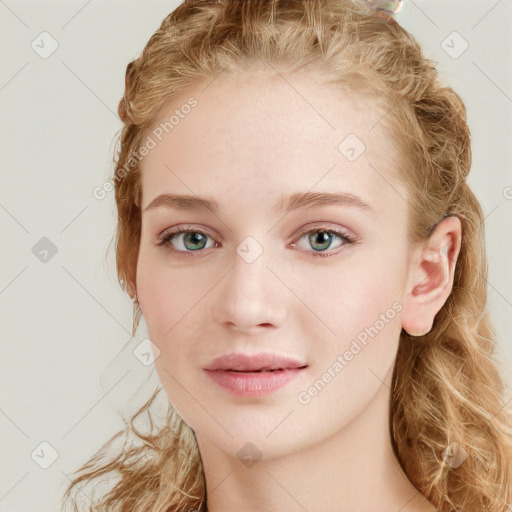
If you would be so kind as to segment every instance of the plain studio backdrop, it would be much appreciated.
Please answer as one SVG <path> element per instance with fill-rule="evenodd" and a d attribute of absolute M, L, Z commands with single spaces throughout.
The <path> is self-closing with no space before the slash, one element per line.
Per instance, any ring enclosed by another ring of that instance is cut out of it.
<path fill-rule="evenodd" d="M 140 404 L 155 381 L 140 389 L 145 380 L 156 378 L 147 358 L 147 335 L 143 322 L 131 340 L 132 304 L 116 282 L 113 242 L 105 257 L 115 229 L 115 204 L 112 190 L 99 197 L 93 192 L 104 185 L 113 171 L 112 156 L 116 136 L 122 125 L 116 111 L 123 93 L 126 64 L 137 56 L 165 16 L 177 7 L 179 1 L 80 0 L 53 2 L 5 0 L 0 2 L 1 67 L 0 71 L 1 151 L 0 217 L 2 228 L 2 259 L 0 279 L 0 305 L 2 312 L 2 335 L 0 423 L 1 443 L 0 511 L 56 511 L 69 476 L 123 425 L 119 413 L 127 414 Z M 473 144 L 473 165 L 469 180 L 484 209 L 489 265 L 489 304 L 498 339 L 499 358 L 510 368 L 512 360 L 512 277 L 510 259 L 512 248 L 512 121 L 512 44 L 509 27 L 512 23 L 511 0 L 405 0 L 397 20 L 419 40 L 428 56 L 437 62 L 443 81 L 454 88 L 466 103 Z"/>

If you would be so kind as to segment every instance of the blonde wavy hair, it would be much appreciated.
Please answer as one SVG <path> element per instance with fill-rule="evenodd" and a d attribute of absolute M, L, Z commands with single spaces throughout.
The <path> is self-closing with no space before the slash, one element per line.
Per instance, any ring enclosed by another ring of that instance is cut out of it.
<path fill-rule="evenodd" d="M 128 64 L 125 78 L 126 90 L 117 110 L 124 124 L 118 141 L 113 178 L 118 215 L 116 242 L 117 273 L 121 287 L 133 297 L 141 230 L 141 178 L 138 159 L 134 157 L 164 106 L 192 86 L 211 81 L 220 74 L 233 73 L 264 63 L 287 69 L 310 69 L 325 76 L 327 81 L 370 93 L 386 110 L 381 121 L 400 147 L 400 176 L 410 193 L 408 226 L 412 237 L 427 238 L 437 223 L 448 215 L 456 215 L 462 223 L 462 245 L 456 266 L 453 290 L 436 317 L 431 332 L 417 339 L 402 331 L 393 376 L 389 420 L 390 438 L 397 458 L 412 484 L 440 511 L 505 511 L 512 502 L 512 414 L 506 403 L 506 382 L 495 354 L 495 337 L 486 308 L 487 270 L 482 209 L 465 181 L 471 166 L 470 132 L 462 99 L 449 87 L 442 85 L 433 62 L 426 58 L 416 40 L 390 16 L 377 13 L 356 0 L 186 0 L 165 18 L 138 58 Z M 207 511 L 205 480 L 195 434 L 169 403 L 166 419 L 159 427 L 153 422 L 150 408 L 160 387 L 113 438 L 104 444 L 75 474 L 61 501 L 79 511 L 79 501 L 85 501 L 89 510 L 147 512 Z M 445 449 L 456 447 L 468 456 L 456 469 L 449 464 Z M 107 481 L 110 487 L 93 504 L 92 492 Z M 133 335 L 142 313 L 134 303 Z M 147 412 L 146 433 L 134 424 Z"/>

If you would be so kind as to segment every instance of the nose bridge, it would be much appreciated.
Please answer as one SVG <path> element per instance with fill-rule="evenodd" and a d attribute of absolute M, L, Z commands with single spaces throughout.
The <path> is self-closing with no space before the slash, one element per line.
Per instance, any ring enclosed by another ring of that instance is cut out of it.
<path fill-rule="evenodd" d="M 285 306 L 286 302 L 283 295 L 285 291 L 268 267 L 273 267 L 270 258 L 270 254 L 253 236 L 247 236 L 236 248 L 236 252 L 233 256 L 233 266 L 226 276 L 215 301 L 213 313 L 214 319 L 218 322 L 235 326 L 241 329 L 246 329 L 261 325 L 272 325 L 276 326 L 283 322 L 286 315 Z"/>

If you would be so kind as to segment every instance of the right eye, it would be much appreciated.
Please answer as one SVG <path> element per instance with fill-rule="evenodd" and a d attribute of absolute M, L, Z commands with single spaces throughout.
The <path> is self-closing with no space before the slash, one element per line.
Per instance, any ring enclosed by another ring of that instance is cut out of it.
<path fill-rule="evenodd" d="M 196 253 L 208 248 L 215 246 L 215 241 L 213 245 L 207 246 L 207 239 L 212 237 L 197 229 L 175 228 L 171 228 L 163 233 L 158 242 L 157 245 L 178 253 Z"/>

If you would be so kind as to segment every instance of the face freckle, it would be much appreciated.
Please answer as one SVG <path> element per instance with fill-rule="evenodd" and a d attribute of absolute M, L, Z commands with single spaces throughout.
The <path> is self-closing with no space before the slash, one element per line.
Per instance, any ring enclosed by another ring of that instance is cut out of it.
<path fill-rule="evenodd" d="M 322 84 L 306 73 L 289 76 L 287 81 L 256 72 L 252 80 L 245 76 L 218 79 L 206 88 L 189 91 L 197 100 L 196 108 L 145 157 L 142 173 L 142 231 L 137 270 L 137 294 L 151 338 L 162 352 L 154 364 L 170 398 L 187 423 L 230 451 L 236 446 L 219 425 L 228 424 L 232 436 L 255 439 L 275 451 L 285 439 L 287 448 L 308 446 L 340 430 L 369 403 L 384 378 L 393 366 L 400 333 L 400 309 L 405 293 L 408 268 L 407 215 L 406 193 L 393 172 L 392 144 L 384 130 L 374 127 L 380 115 L 367 98 Z M 209 378 L 204 369 L 218 357 L 233 352 L 252 354 L 263 352 L 278 353 L 307 363 L 307 367 L 286 385 L 265 396 L 237 397 Z M 294 416 L 270 438 L 266 438 L 269 428 L 281 421 L 283 407 L 296 408 Z M 170 230 L 183 229 L 165 246 L 158 246 L 159 236 Z M 198 404 L 216 403 L 218 425 Z M 169 105 L 162 118 L 187 99 L 187 95 Z M 320 392 L 308 391 L 318 379 L 325 384 Z M 265 416 L 247 404 L 266 406 Z M 157 207 L 147 208 L 157 197 L 166 194 Z M 309 397 L 307 408 L 298 397 Z M 294 95 L 290 82 L 302 93 Z"/>

